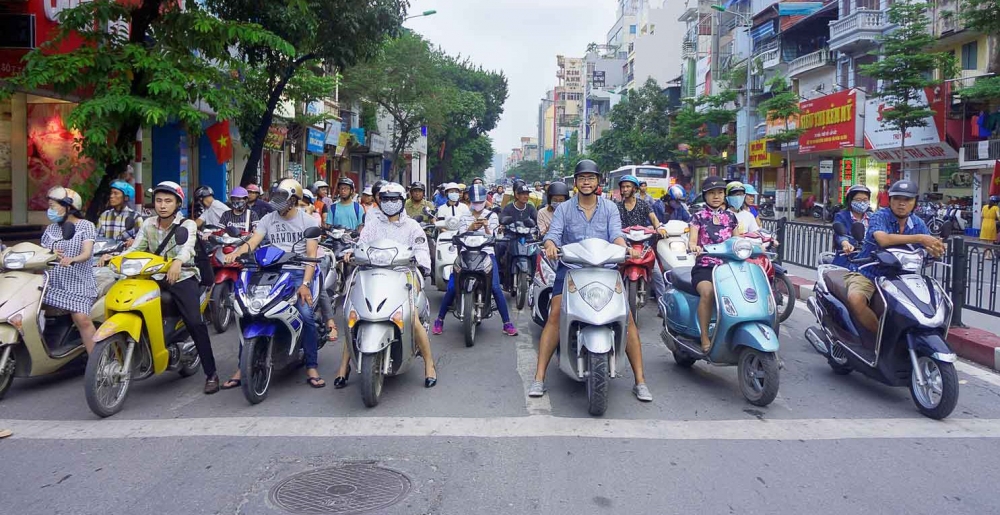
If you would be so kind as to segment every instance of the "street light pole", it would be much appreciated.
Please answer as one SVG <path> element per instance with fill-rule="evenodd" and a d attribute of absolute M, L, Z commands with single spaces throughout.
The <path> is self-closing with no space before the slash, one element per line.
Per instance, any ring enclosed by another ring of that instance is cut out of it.
<path fill-rule="evenodd" d="M 435 14 L 438 12 L 435 10 L 426 10 L 428 11 L 424 11 L 420 14 L 405 17 L 403 21 L 406 21 L 415 18 L 430 16 Z"/>

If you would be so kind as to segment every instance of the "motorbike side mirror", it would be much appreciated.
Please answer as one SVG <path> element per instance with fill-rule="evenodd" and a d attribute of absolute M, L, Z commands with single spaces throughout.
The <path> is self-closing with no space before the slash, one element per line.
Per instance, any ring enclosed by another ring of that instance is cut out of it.
<path fill-rule="evenodd" d="M 241 232 L 239 228 L 232 226 L 228 226 L 225 231 L 228 236 L 236 238 L 241 236 Z"/>
<path fill-rule="evenodd" d="M 834 222 L 833 227 L 834 233 L 839 236 L 848 236 L 849 232 L 846 226 L 841 222 Z"/>
<path fill-rule="evenodd" d="M 126 219 L 125 222 L 125 226 L 127 229 L 131 229 L 135 227 L 137 222 L 137 218 L 134 214 L 130 214 Z"/>
<path fill-rule="evenodd" d="M 423 214 L 429 217 L 433 217 L 435 212 L 434 210 L 429 207 L 424 207 L 422 213 L 423 211 Z"/>
<path fill-rule="evenodd" d="M 303 237 L 306 239 L 316 239 L 322 237 L 322 230 L 318 227 L 314 226 L 306 229 L 303 233 Z"/>
<path fill-rule="evenodd" d="M 859 222 L 855 222 L 851 228 L 851 234 L 854 239 L 860 243 L 864 241 L 866 234 L 866 230 L 865 225 Z"/>
<path fill-rule="evenodd" d="M 503 225 L 508 225 L 512 223 L 513 223 L 514 219 L 512 216 L 505 216 L 501 218 L 500 223 Z"/>
<path fill-rule="evenodd" d="M 70 240 L 74 237 L 76 230 L 76 224 L 70 223 L 62 223 L 62 236 L 63 240 Z"/>
<path fill-rule="evenodd" d="M 535 228 L 537 225 L 535 221 L 536 220 L 528 219 L 523 222 L 523 223 L 526 228 Z"/>
<path fill-rule="evenodd" d="M 424 223 L 424 216 L 422 215 L 417 215 L 415 218 L 415 220 L 419 223 Z"/>
<path fill-rule="evenodd" d="M 174 233 L 175 245 L 180 246 L 184 245 L 187 241 L 190 235 L 188 229 L 182 226 L 178 226 Z"/>

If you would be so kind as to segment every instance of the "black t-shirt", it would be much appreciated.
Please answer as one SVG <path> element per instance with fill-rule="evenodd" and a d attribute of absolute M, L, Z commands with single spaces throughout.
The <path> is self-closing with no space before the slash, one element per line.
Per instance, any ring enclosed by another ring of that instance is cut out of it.
<path fill-rule="evenodd" d="M 513 218 L 515 222 L 528 220 L 537 221 L 537 213 L 535 208 L 532 204 L 528 203 L 524 209 L 518 209 L 513 202 L 503 208 L 500 218 L 501 220 L 506 217 L 509 216 Z"/>
<path fill-rule="evenodd" d="M 220 225 L 224 228 L 235 227 L 242 232 L 246 232 L 253 233 L 259 221 L 258 214 L 251 209 L 247 209 L 242 213 L 238 214 L 231 210 L 224 213 L 220 219 Z M 246 225 L 249 220 L 249 227 Z"/>
<path fill-rule="evenodd" d="M 623 201 L 616 203 L 618 207 L 621 217 L 622 229 L 634 226 L 653 227 L 650 218 L 651 209 L 648 203 L 641 199 L 636 199 L 636 203 L 634 207 L 631 211 L 627 210 Z"/>

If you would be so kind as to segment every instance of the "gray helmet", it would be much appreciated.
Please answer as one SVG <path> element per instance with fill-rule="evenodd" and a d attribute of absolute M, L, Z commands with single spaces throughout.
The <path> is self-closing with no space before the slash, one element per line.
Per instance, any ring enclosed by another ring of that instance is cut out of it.
<path fill-rule="evenodd" d="M 860 193 L 864 193 L 871 196 L 871 190 L 863 185 L 857 184 L 859 185 L 853 185 L 848 191 L 845 197 L 845 201 L 849 204 L 853 199 L 856 194 Z"/>
<path fill-rule="evenodd" d="M 892 184 L 888 191 L 889 198 L 897 196 L 908 198 L 916 198 L 918 195 L 918 189 L 916 183 L 908 180 L 901 180 Z"/>
<path fill-rule="evenodd" d="M 600 176 L 599 166 L 593 160 L 585 159 L 577 163 L 574 172 L 574 177 L 583 174 L 594 174 Z"/>

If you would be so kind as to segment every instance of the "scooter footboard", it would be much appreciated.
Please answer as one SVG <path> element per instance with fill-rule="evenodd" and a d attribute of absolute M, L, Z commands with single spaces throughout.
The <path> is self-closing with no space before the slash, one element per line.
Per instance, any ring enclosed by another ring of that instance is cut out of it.
<path fill-rule="evenodd" d="M 779 342 L 777 332 L 772 328 L 766 324 L 761 322 L 747 322 L 734 327 L 729 334 L 734 349 L 741 346 L 752 348 L 762 352 L 770 353 L 779 351 Z"/>
<path fill-rule="evenodd" d="M 371 322 L 369 323 L 359 323 L 355 343 L 355 347 L 359 353 L 376 353 L 385 349 L 392 341 L 395 335 L 395 325 L 390 322 Z"/>
<path fill-rule="evenodd" d="M 602 326 L 586 325 L 581 328 L 579 334 L 578 339 L 579 349 L 585 348 L 589 353 L 596 354 L 603 354 L 612 351 L 615 341 L 615 333 L 609 326 Z"/>

